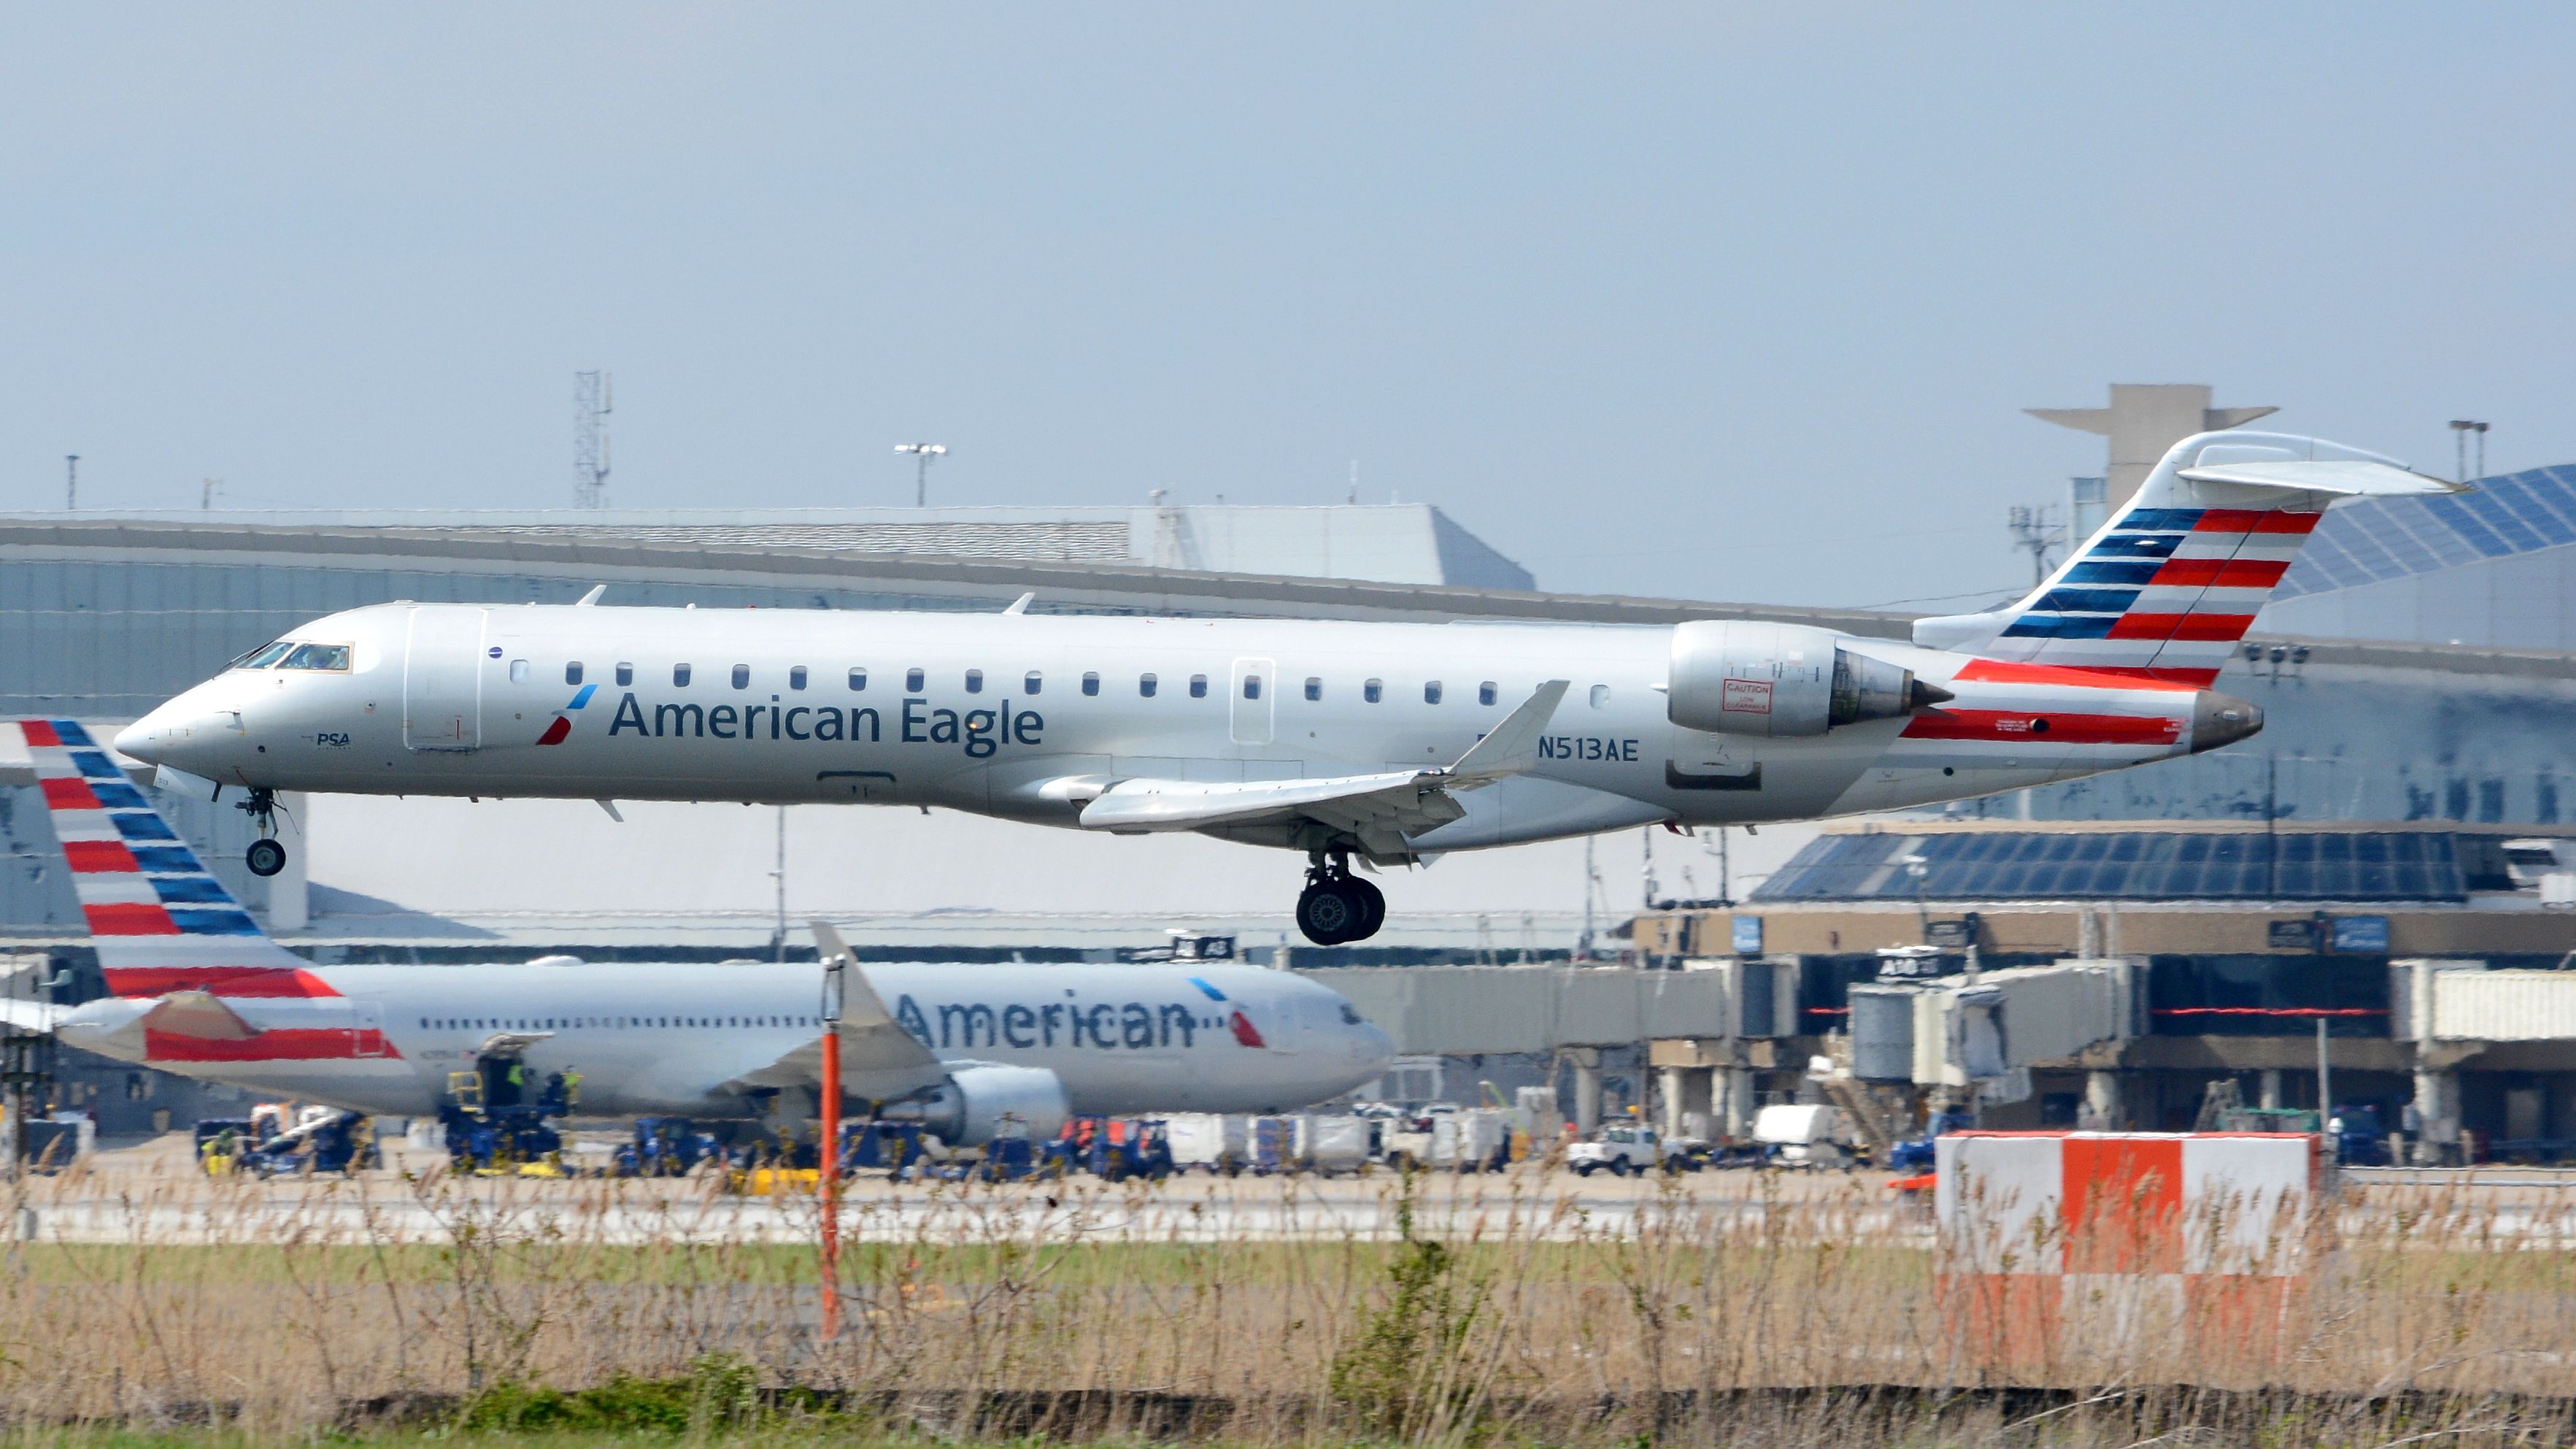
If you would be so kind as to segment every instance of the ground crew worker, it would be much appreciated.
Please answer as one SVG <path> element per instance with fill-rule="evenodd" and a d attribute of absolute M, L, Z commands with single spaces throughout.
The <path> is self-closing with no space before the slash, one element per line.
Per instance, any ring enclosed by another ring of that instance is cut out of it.
<path fill-rule="evenodd" d="M 580 1085 L 583 1077 L 577 1067 L 569 1067 L 563 1075 L 566 1107 L 578 1106 Z"/>

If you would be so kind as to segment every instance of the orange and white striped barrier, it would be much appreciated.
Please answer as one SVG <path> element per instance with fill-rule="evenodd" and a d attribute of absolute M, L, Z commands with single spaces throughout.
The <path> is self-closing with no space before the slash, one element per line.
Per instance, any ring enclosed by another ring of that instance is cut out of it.
<path fill-rule="evenodd" d="M 2321 1253 L 2315 1236 L 2325 1192 L 2323 1142 L 2314 1134 L 2030 1132 L 1968 1131 L 1937 1138 L 1934 1208 L 1939 1237 L 1936 1288 L 1950 1341 L 1973 1362 L 1999 1366 L 2058 1360 L 2094 1347 L 2117 1348 L 2165 1325 L 2196 1335 L 2217 1333 L 2262 1357 L 2277 1353 L 2292 1310 Z"/>

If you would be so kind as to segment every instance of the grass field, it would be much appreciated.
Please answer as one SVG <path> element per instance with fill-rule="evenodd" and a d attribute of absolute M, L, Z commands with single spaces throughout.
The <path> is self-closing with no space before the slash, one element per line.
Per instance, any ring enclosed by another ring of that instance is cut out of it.
<path fill-rule="evenodd" d="M 2553 1194 L 2378 1190 L 2347 1195 L 2336 1216 L 2337 1249 L 2269 1345 L 2195 1330 L 2171 1314 L 2133 1303 L 2009 1367 L 1981 1359 L 1943 1315 L 1924 1226 L 1868 1176 L 1795 1179 L 1746 1172 L 1623 1187 L 1616 1205 L 1530 1170 L 1479 1181 L 1380 1177 L 1333 1191 L 1370 1200 L 1376 1229 L 1235 1242 L 1201 1232 L 1210 1214 L 1255 1196 L 1272 1223 L 1310 1191 L 1292 1183 L 942 1187 L 936 1212 L 886 1219 L 843 1256 L 844 1332 L 821 1341 L 812 1251 L 707 1232 L 694 1184 L 400 1180 L 294 1186 L 214 1183 L 182 1174 L 31 1183 L 23 1204 L 132 1226 L 85 1241 L 9 1244 L 0 1255 L 0 1429 L 29 1442 L 220 1444 L 334 1437 L 584 1443 L 651 1435 L 730 1443 L 1182 1438 L 1249 1445 L 1376 1443 L 2104 1444 L 2248 1442 L 2338 1444 L 2564 1442 L 2576 1428 L 2576 1250 Z M 396 1209 L 438 1233 L 370 1231 Z"/>

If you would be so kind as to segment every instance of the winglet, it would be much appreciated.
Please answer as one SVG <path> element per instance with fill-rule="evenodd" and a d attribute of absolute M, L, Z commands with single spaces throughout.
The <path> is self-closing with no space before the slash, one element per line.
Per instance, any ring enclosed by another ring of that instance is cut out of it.
<path fill-rule="evenodd" d="M 920 1049 L 912 1037 L 899 1027 L 858 966 L 856 955 L 833 926 L 818 920 L 808 923 L 817 943 L 818 954 L 825 965 L 837 957 L 845 964 L 842 1030 L 845 1038 L 886 1030 L 915 1045 L 923 1062 L 933 1060 L 926 1049 Z"/>
<path fill-rule="evenodd" d="M 1566 679 L 1544 682 L 1535 693 L 1467 751 L 1445 774 L 1464 783 L 1483 783 L 1526 772 L 1537 764 L 1539 741 L 1571 685 Z"/>
<path fill-rule="evenodd" d="M 1035 591 L 1027 591 L 1020 595 L 1001 612 L 1006 615 L 1024 615 L 1035 598 Z"/>
<path fill-rule="evenodd" d="M 843 1090 L 845 1097 L 879 1103 L 903 1098 L 938 1085 L 947 1074 L 933 1053 L 893 1018 L 859 967 L 855 954 L 831 924 L 817 920 L 808 923 L 825 964 L 837 958 L 844 963 L 842 1013 L 839 1034 L 845 1055 Z M 805 1072 L 820 1061 L 807 1059 L 806 1052 L 819 1052 L 819 1045 L 800 1048 L 781 1063 L 801 1080 L 820 1082 Z"/>
<path fill-rule="evenodd" d="M 604 594 L 606 587 L 605 583 L 595 585 L 576 601 L 575 607 L 591 607 L 596 605 Z"/>

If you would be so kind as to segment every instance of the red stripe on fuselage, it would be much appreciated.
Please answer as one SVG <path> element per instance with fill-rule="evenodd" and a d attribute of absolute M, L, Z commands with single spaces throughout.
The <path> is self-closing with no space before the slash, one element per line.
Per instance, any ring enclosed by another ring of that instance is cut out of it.
<path fill-rule="evenodd" d="M 336 998 L 341 994 L 309 972 L 292 968 L 207 966 L 111 967 L 102 971 L 111 992 L 122 997 L 153 997 L 181 990 L 206 989 L 221 997 L 252 998 Z"/>
<path fill-rule="evenodd" d="M 2178 739 L 2182 722 L 2172 717 L 2076 713 L 1936 708 L 1914 714 L 1900 738 L 1913 739 L 2002 742 L 2018 744 L 2070 744 L 2170 745 Z"/>
<path fill-rule="evenodd" d="M 52 810 L 80 809 L 95 810 L 103 808 L 86 780 L 75 777 L 56 777 L 42 779 L 40 784 L 48 808 Z"/>
<path fill-rule="evenodd" d="M 2209 681 L 2183 678 L 2203 671 L 2155 671 L 2116 666 L 2059 665 L 2025 663 L 1975 658 L 1957 672 L 1954 681 L 1994 683 L 2052 685 L 2064 687 L 2187 690 Z M 2204 671 L 2214 679 L 2215 670 Z"/>
<path fill-rule="evenodd" d="M 32 746 L 60 746 L 62 742 L 50 721 L 42 720 L 25 720 L 20 722 L 26 742 Z"/>
<path fill-rule="evenodd" d="M 399 1059 L 380 1029 L 292 1028 L 266 1030 L 245 1040 L 216 1040 L 145 1029 L 146 1061 L 170 1061 L 199 1063 Z"/>
<path fill-rule="evenodd" d="M 2112 626 L 2107 637 L 2114 640 L 2149 639 L 2153 640 L 2234 642 L 2241 639 L 2254 622 L 2255 615 L 2215 614 L 2131 613 L 2121 616 Z"/>

